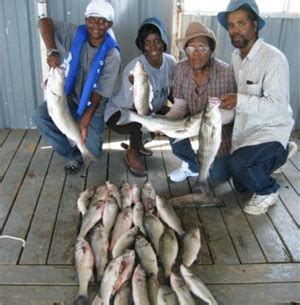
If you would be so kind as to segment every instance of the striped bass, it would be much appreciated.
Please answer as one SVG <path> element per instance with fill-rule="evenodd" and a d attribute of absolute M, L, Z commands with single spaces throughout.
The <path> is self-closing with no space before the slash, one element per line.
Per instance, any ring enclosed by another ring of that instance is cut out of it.
<path fill-rule="evenodd" d="M 186 284 L 194 295 L 196 296 L 210 305 L 217 305 L 217 302 L 211 293 L 206 286 L 200 279 L 200 278 L 193 273 L 190 269 L 183 265 L 181 265 L 180 268 L 180 272 Z"/>
<path fill-rule="evenodd" d="M 219 108 L 220 100 L 213 98 L 209 98 L 209 102 L 204 110 L 198 138 L 199 142 L 199 146 L 197 154 L 199 165 L 200 163 L 200 172 L 198 176 L 195 184 L 194 191 L 199 191 L 203 193 L 208 194 L 209 190 L 207 179 L 209 175 L 209 170 L 216 156 L 220 146 L 221 142 L 221 137 L 222 125 L 221 114 Z"/>
<path fill-rule="evenodd" d="M 130 122 L 138 122 L 148 129 L 150 131 L 160 131 L 169 137 L 178 139 L 182 139 L 192 137 L 198 135 L 201 123 L 202 116 L 202 112 L 185 118 L 169 118 L 162 115 L 155 114 L 149 115 L 151 116 L 140 115 L 130 110 L 126 109 L 120 109 L 121 113 L 121 116 L 117 124 L 117 125 L 121 125 L 126 124 Z"/>
<path fill-rule="evenodd" d="M 144 69 L 143 64 L 139 61 L 137 61 L 131 74 L 132 74 L 134 78 L 133 89 L 133 99 L 135 108 L 138 114 L 144 115 L 148 115 L 150 111 L 150 104 L 149 102 L 151 101 L 150 96 L 151 89 L 150 86 L 147 73 Z"/>
<path fill-rule="evenodd" d="M 78 125 L 74 120 L 70 112 L 67 104 L 66 97 L 64 91 L 64 72 L 59 68 L 51 68 L 49 72 L 48 78 L 46 82 L 45 91 L 45 95 L 47 102 L 47 106 L 48 112 L 53 121 L 58 129 L 72 142 L 76 144 L 82 155 L 84 163 L 86 167 L 90 161 L 96 161 L 96 159 L 91 153 L 86 146 L 82 141 L 81 131 Z"/>

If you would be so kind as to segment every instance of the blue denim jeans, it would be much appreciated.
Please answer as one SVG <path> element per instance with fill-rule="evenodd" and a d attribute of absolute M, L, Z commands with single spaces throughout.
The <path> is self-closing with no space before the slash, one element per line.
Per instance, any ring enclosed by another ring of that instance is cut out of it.
<path fill-rule="evenodd" d="M 234 187 L 240 192 L 249 191 L 253 192 L 259 195 L 267 195 L 276 192 L 279 188 L 279 186 L 271 175 L 275 170 L 286 162 L 288 154 L 288 148 L 284 148 L 279 142 L 270 142 L 266 143 L 243 147 L 233 152 L 230 156 L 227 161 L 230 173 L 232 175 Z"/>
<path fill-rule="evenodd" d="M 175 139 L 169 138 L 173 153 L 176 156 L 183 161 L 187 162 L 189 165 L 189 169 L 193 172 L 199 172 L 201 165 L 200 166 L 197 160 L 197 156 L 192 148 L 191 143 L 189 139 L 184 139 L 178 142 L 174 143 Z M 211 167 L 209 176 L 211 180 L 217 182 L 225 181 L 230 175 L 229 170 L 227 164 L 227 159 L 229 158 L 229 154 L 225 156 L 217 157 Z"/>
<path fill-rule="evenodd" d="M 32 118 L 37 127 L 40 134 L 45 137 L 47 141 L 59 155 L 63 156 L 66 160 L 76 159 L 80 157 L 80 152 L 76 146 L 72 146 L 67 138 L 56 126 L 52 120 L 48 113 L 47 107 L 47 103 L 45 102 L 36 108 Z M 103 99 L 100 104 L 100 115 L 94 115 L 89 125 L 86 146 L 95 157 L 99 156 L 102 150 L 103 138 L 103 133 L 105 126 L 104 117 L 103 117 L 106 101 L 106 99 Z M 77 115 L 76 117 L 77 104 L 71 101 L 68 101 L 68 106 L 72 116 L 75 121 L 79 122 Z"/>

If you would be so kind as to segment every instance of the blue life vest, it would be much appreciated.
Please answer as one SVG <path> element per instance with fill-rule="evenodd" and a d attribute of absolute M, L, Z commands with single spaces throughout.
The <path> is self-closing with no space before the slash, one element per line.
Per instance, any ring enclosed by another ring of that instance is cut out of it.
<path fill-rule="evenodd" d="M 90 97 L 94 87 L 96 88 L 98 79 L 101 74 L 105 64 L 105 60 L 108 53 L 111 49 L 116 48 L 119 50 L 119 47 L 116 41 L 107 33 L 106 34 L 105 38 L 101 45 L 98 49 L 94 57 L 92 65 L 83 88 L 77 111 L 77 115 L 80 117 L 83 115 L 89 103 Z M 75 36 L 72 42 L 70 53 L 71 53 L 71 59 L 67 76 L 65 83 L 65 91 L 67 97 L 70 94 L 75 85 L 77 73 L 78 73 L 80 63 L 81 51 L 84 44 L 88 39 L 88 34 L 86 25 L 80 25 L 77 29 Z"/>

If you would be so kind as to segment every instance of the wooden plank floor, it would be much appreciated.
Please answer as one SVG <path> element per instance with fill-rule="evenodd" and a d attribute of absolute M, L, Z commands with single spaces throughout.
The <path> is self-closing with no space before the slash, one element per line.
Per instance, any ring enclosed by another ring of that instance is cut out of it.
<path fill-rule="evenodd" d="M 167 173 L 175 169 L 180 163 L 172 154 L 167 139 L 163 138 L 148 144 L 154 151 L 153 156 L 145 159 L 149 173 L 147 178 L 135 178 L 127 170 L 123 160 L 124 151 L 120 147 L 120 143 L 126 139 L 114 133 L 106 132 L 104 150 L 98 162 L 92 164 L 88 170 L 74 176 L 66 176 L 63 170 L 64 160 L 55 153 L 35 130 L 17 130 L 1 129 L 0 134 L 0 229 L 1 235 L 10 235 L 27 240 L 24 249 L 20 241 L 8 239 L 0 239 L 0 304 L 72 304 L 78 290 L 76 275 L 74 268 L 74 243 L 78 230 L 80 218 L 75 208 L 77 196 L 86 187 L 103 184 L 108 179 L 118 185 L 123 181 L 142 185 L 146 179 L 150 179 L 158 194 L 166 198 L 186 194 L 191 191 L 192 180 L 176 184 L 168 182 Z M 212 186 L 214 193 L 226 202 L 226 208 L 181 209 L 177 211 L 186 229 L 197 225 L 201 229 L 202 247 L 195 265 L 194 269 L 211 290 L 220 304 L 300 304 L 300 150 L 289 160 L 282 174 L 275 175 L 281 186 L 279 192 L 281 201 L 266 214 L 261 216 L 251 216 L 244 213 L 242 207 L 252 194 L 241 194 L 233 191 L 231 181 Z M 300 148 L 300 131 L 291 136 Z M 92 296 L 95 289 L 91 286 Z"/>

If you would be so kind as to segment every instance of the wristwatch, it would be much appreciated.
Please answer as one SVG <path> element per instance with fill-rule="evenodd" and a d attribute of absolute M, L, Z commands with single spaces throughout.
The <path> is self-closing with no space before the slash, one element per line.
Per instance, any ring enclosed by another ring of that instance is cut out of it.
<path fill-rule="evenodd" d="M 58 53 L 59 55 L 59 53 L 58 49 L 52 48 L 48 48 L 50 49 L 47 49 L 46 53 L 47 57 L 53 54 L 54 53 Z"/>

